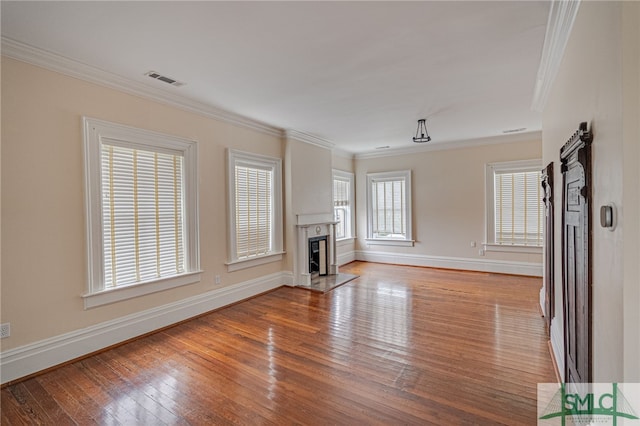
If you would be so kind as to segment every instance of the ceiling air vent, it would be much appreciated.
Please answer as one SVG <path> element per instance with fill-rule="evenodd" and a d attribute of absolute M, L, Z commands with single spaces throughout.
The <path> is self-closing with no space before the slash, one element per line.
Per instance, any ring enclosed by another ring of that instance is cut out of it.
<path fill-rule="evenodd" d="M 527 128 L 523 128 L 518 128 L 506 130 L 503 130 L 502 133 L 507 134 L 512 133 L 516 133 L 521 132 L 527 130 Z"/>
<path fill-rule="evenodd" d="M 158 80 L 177 87 L 183 86 L 186 83 L 180 82 L 172 78 L 165 76 L 154 71 L 150 71 L 146 73 L 145 74 L 145 75 Z"/>

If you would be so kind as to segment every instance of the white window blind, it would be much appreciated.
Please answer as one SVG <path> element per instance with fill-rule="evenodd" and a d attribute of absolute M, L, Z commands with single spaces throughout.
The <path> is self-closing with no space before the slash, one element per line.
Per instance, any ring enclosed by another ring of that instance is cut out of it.
<path fill-rule="evenodd" d="M 405 179 L 395 179 L 393 180 L 376 180 L 371 183 L 372 211 L 372 226 L 373 238 L 407 238 L 406 226 L 407 224 L 405 199 L 406 199 Z"/>
<path fill-rule="evenodd" d="M 411 181 L 411 170 L 367 173 L 367 245 L 383 245 L 412 247 L 415 242 L 412 238 L 411 201 L 412 186 Z"/>
<path fill-rule="evenodd" d="M 112 288 L 174 276 L 185 273 L 183 171 L 183 155 L 168 151 L 152 151 L 106 144 L 102 144 L 101 154 L 102 214 L 102 233 L 104 260 L 104 289 Z"/>
<path fill-rule="evenodd" d="M 235 219 L 236 259 L 244 259 L 267 254 L 272 251 L 273 191 L 273 170 L 269 167 L 262 167 L 240 163 L 235 164 Z"/>
<path fill-rule="evenodd" d="M 334 209 L 335 220 L 338 222 L 336 226 L 336 238 L 341 239 L 349 237 L 350 231 L 350 225 L 349 221 L 350 217 L 350 189 L 351 183 L 350 179 L 338 177 L 334 176 L 333 185 Z"/>
<path fill-rule="evenodd" d="M 544 215 L 544 206 L 542 201 L 541 178 L 541 172 L 537 170 L 517 172 L 496 170 L 494 174 L 495 244 L 507 245 L 542 246 L 543 239 L 542 230 Z"/>

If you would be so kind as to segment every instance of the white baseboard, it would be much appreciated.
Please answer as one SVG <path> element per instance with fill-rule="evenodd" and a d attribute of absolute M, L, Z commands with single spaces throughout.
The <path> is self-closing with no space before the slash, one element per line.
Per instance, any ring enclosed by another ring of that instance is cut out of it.
<path fill-rule="evenodd" d="M 83 356 L 127 340 L 251 297 L 293 282 L 292 273 L 281 272 L 222 288 L 175 302 L 57 336 L 0 353 L 0 383 L 6 383 Z"/>
<path fill-rule="evenodd" d="M 414 255 L 398 253 L 356 250 L 355 254 L 356 260 L 384 263 L 399 264 L 414 266 L 421 266 L 464 270 L 535 276 L 542 277 L 542 264 L 538 263 L 519 262 L 484 259 L 462 258 L 420 255 Z"/>
<path fill-rule="evenodd" d="M 553 353 L 562 381 L 565 381 L 564 374 L 565 370 L 564 353 L 564 330 L 559 320 L 556 316 L 551 322 L 550 339 Z"/>
<path fill-rule="evenodd" d="M 337 257 L 337 262 L 339 266 L 347 264 L 356 260 L 356 252 L 352 250 L 351 251 L 344 253 L 339 254 Z"/>
<path fill-rule="evenodd" d="M 283 285 L 294 287 L 294 275 L 292 271 L 284 271 L 280 273 L 282 277 L 282 281 Z"/>

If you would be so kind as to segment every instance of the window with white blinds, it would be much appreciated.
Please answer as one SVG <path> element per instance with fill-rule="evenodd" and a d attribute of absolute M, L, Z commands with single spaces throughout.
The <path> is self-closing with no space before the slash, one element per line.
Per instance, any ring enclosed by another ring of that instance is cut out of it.
<path fill-rule="evenodd" d="M 89 276 L 88 292 L 84 295 L 86 308 L 113 302 L 200 281 L 199 258 L 197 196 L 197 144 L 193 141 L 89 118 L 84 118 L 85 142 L 85 166 Z"/>
<path fill-rule="evenodd" d="M 273 182 L 273 170 L 253 165 L 235 163 L 235 174 L 236 230 L 235 234 L 236 244 L 236 258 L 241 259 L 268 254 L 272 249 L 273 240 L 272 236 L 273 204 L 272 190 Z"/>
<path fill-rule="evenodd" d="M 273 260 L 279 260 L 272 257 L 281 258 L 282 250 L 281 177 L 281 163 L 280 159 L 242 152 L 229 149 L 229 181 L 230 185 L 229 196 L 230 237 L 229 270 L 239 269 Z M 246 262 L 243 266 L 239 265 Z"/>
<path fill-rule="evenodd" d="M 371 190 L 372 196 L 372 205 L 373 213 L 372 217 L 373 235 L 374 238 L 406 238 L 406 217 L 405 194 L 406 190 L 404 180 L 373 181 Z"/>
<path fill-rule="evenodd" d="M 542 223 L 544 215 L 541 187 L 541 171 L 531 171 L 529 172 L 496 172 L 494 176 L 495 188 L 495 243 L 500 244 L 529 245 L 542 246 Z"/>
<path fill-rule="evenodd" d="M 185 270 L 183 207 L 183 158 L 181 153 L 169 153 L 130 148 L 103 143 L 101 147 L 102 179 L 103 248 L 104 258 L 104 288 L 106 289 L 183 274 Z"/>
<path fill-rule="evenodd" d="M 524 161 L 489 164 L 487 172 L 487 191 L 491 196 L 488 215 L 488 243 L 501 246 L 541 247 L 543 242 L 544 205 L 542 200 L 543 196 L 541 181 L 540 161 L 536 160 Z"/>
<path fill-rule="evenodd" d="M 336 222 L 336 240 L 344 239 L 353 237 L 352 231 L 353 217 L 353 206 L 354 181 L 352 173 L 335 170 L 333 172 L 333 192 L 334 214 Z"/>
<path fill-rule="evenodd" d="M 411 224 L 411 171 L 401 171 L 398 172 L 371 173 L 367 175 L 368 209 L 368 238 L 372 240 L 387 240 L 412 241 Z"/>

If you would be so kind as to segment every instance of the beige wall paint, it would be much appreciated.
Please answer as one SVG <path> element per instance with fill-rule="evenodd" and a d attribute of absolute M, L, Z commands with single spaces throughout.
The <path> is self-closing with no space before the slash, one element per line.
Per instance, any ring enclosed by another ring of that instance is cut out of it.
<path fill-rule="evenodd" d="M 0 108 L 0 323 L 5 323 L 2 320 L 2 255 L 2 198 L 1 194 L 2 182 L 2 154 L 1 156 L 2 148 L 2 128 L 1 105 Z M 2 86 L 0 83 L 0 101 L 2 98 Z M 0 81 L 2 81 L 2 68 L 0 65 Z M 2 350 L 3 346 L 2 340 L 0 343 L 0 351 Z"/>
<path fill-rule="evenodd" d="M 353 156 L 346 156 L 339 154 L 333 153 L 332 158 L 332 169 L 353 173 L 354 173 L 354 165 L 355 161 Z M 345 255 L 352 255 L 349 257 L 353 258 L 354 254 L 356 239 L 350 239 L 348 240 L 343 240 L 337 243 L 336 250 L 338 257 Z M 358 226 L 354 223 L 353 226 L 353 232 L 355 233 Z"/>
<path fill-rule="evenodd" d="M 281 139 L 119 92 L 3 57 L 2 62 L 2 275 L 1 322 L 11 322 L 12 336 L 2 341 L 2 350 L 9 349 L 196 295 L 221 287 L 282 271 L 283 261 L 231 273 L 226 272 L 227 249 L 226 214 L 226 148 L 234 148 L 282 158 Z M 85 292 L 86 269 L 81 119 L 83 115 L 196 140 L 199 146 L 200 231 L 202 282 L 85 311 L 80 295 Z M 222 275 L 221 285 L 214 285 L 214 274 Z"/>
<path fill-rule="evenodd" d="M 527 142 L 479 146 L 471 148 L 431 151 L 394 156 L 363 159 L 357 159 L 355 166 L 356 175 L 358 250 L 389 252 L 428 256 L 439 256 L 472 259 L 484 259 L 541 263 L 541 254 L 505 253 L 489 252 L 483 257 L 477 253 L 485 239 L 485 163 L 541 158 L 541 140 Z M 415 247 L 368 246 L 364 240 L 367 234 L 366 199 L 366 173 L 402 170 L 412 170 L 413 227 Z M 469 244 L 473 241 L 477 242 L 475 249 Z"/>
<path fill-rule="evenodd" d="M 622 14 L 623 115 L 623 178 L 624 228 L 623 245 L 624 255 L 623 262 L 624 286 L 623 290 L 624 310 L 624 354 L 624 381 L 629 382 L 640 382 L 640 308 L 640 247 L 640 171 L 638 165 L 640 165 L 640 2 L 624 2 Z"/>
<path fill-rule="evenodd" d="M 292 199 L 291 209 L 294 214 L 312 214 L 332 212 L 332 177 L 331 173 L 332 155 L 330 150 L 293 139 L 288 139 L 289 151 L 291 166 L 290 176 L 292 181 L 291 195 Z"/>
<path fill-rule="evenodd" d="M 623 68 L 622 43 L 630 42 L 637 56 L 637 35 L 631 37 L 632 31 L 622 32 L 622 18 L 629 10 L 638 6 L 623 5 L 624 2 L 582 2 L 565 53 L 564 58 L 543 114 L 543 162 L 554 161 L 556 189 L 562 186 L 559 163 L 559 150 L 583 120 L 589 122 L 595 135 L 592 147 L 593 173 L 593 342 L 594 382 L 625 381 L 624 330 L 634 329 L 636 345 L 628 354 L 635 356 L 634 367 L 628 366 L 629 376 L 638 380 L 637 313 L 630 313 L 629 309 L 637 311 L 637 266 L 628 265 L 629 282 L 624 284 L 623 261 L 628 255 L 633 262 L 637 262 L 638 181 L 637 170 L 628 170 L 626 166 L 637 169 L 637 129 L 638 115 L 637 105 L 628 109 L 624 99 L 637 93 L 637 61 Z M 556 317 L 559 327 L 553 332 L 562 333 L 561 208 L 557 208 L 555 236 L 556 256 Z M 614 232 L 607 230 L 599 226 L 599 206 L 613 202 L 618 208 L 619 222 Z M 634 302 L 624 305 L 624 286 L 636 297 Z M 554 192 L 556 206 L 562 206 L 562 192 L 560 188 Z M 638 16 L 636 11 L 627 26 L 638 28 Z M 636 153 L 632 160 L 624 158 L 627 148 Z M 631 324 L 623 323 L 623 319 L 636 322 Z M 630 237 L 629 248 L 623 242 Z M 627 94 L 627 89 L 632 89 L 634 94 Z"/>
<path fill-rule="evenodd" d="M 344 156 L 339 154 L 333 153 L 332 156 L 332 168 L 334 169 L 354 173 L 354 156 Z"/>

